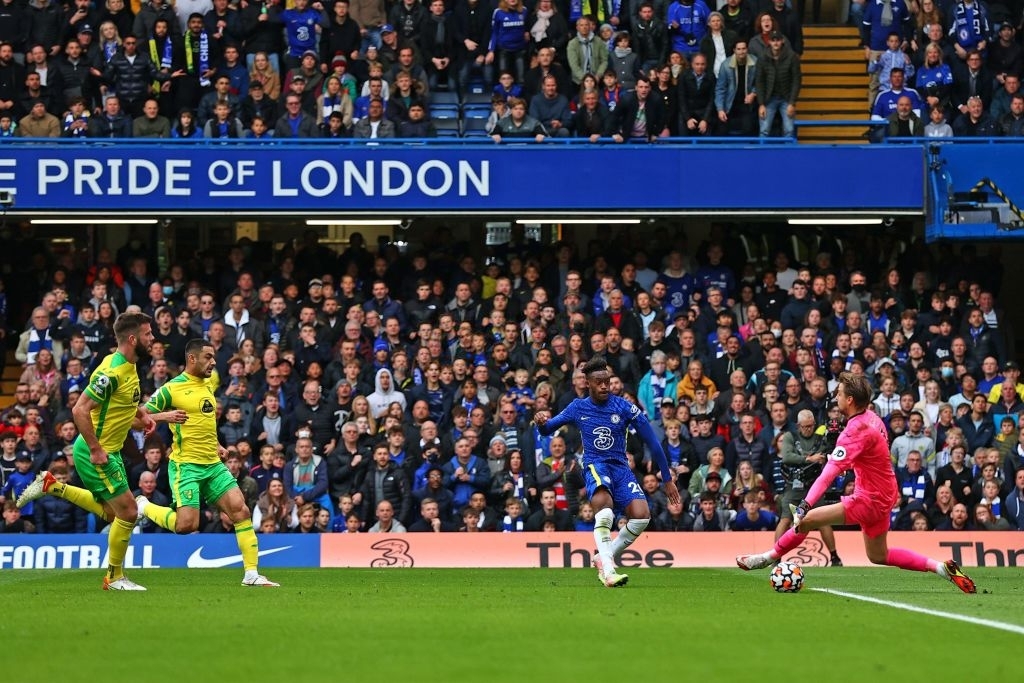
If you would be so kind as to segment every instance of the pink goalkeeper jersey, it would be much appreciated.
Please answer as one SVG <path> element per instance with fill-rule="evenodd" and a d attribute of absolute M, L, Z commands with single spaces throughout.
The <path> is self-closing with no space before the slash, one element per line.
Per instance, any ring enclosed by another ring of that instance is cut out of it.
<path fill-rule="evenodd" d="M 898 487 L 891 460 L 886 428 L 882 420 L 873 411 L 866 411 L 850 419 L 838 439 L 836 448 L 828 458 L 842 471 L 853 469 L 855 476 L 855 496 L 873 500 L 886 507 L 891 507 L 898 498 Z"/>

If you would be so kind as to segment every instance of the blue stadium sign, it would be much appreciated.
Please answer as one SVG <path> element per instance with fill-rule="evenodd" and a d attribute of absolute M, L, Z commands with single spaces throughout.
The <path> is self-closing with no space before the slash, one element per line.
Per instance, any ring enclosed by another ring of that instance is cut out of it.
<path fill-rule="evenodd" d="M 234 534 L 194 534 L 183 536 L 164 534 L 134 534 L 125 561 L 125 568 L 207 568 L 242 567 L 242 559 Z M 0 570 L 15 569 L 101 569 L 107 566 L 107 533 L 72 535 L 11 535 L 0 537 Z M 260 535 L 260 567 L 318 567 L 320 563 L 320 543 L 318 535 Z"/>
<path fill-rule="evenodd" d="M 540 145 L 349 145 L 157 144 L 6 144 L 0 163 L 0 189 L 15 193 L 14 212 L 121 212 L 144 213 L 176 212 L 260 214 L 273 213 L 369 213 L 423 211 L 435 213 L 473 213 L 562 211 L 683 213 L 856 211 L 922 212 L 925 197 L 923 151 L 919 146 L 834 147 L 802 145 Z"/>

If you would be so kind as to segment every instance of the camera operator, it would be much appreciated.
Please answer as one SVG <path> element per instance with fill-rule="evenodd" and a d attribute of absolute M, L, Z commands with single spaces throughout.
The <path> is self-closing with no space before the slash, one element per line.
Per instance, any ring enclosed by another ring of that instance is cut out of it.
<path fill-rule="evenodd" d="M 782 461 L 782 472 L 787 483 L 784 491 L 778 498 L 778 511 L 780 520 L 775 532 L 776 541 L 792 525 L 793 519 L 791 508 L 802 500 L 807 490 L 821 472 L 842 428 L 840 421 L 829 419 L 829 428 L 817 428 L 813 412 L 805 409 L 797 414 L 797 433 L 787 432 L 780 439 L 779 456 Z M 843 566 L 836 551 L 835 538 L 832 527 L 821 527 L 820 532 L 823 540 L 831 555 L 831 566 Z M 834 494 L 830 491 L 819 504 L 837 502 L 831 499 Z"/>

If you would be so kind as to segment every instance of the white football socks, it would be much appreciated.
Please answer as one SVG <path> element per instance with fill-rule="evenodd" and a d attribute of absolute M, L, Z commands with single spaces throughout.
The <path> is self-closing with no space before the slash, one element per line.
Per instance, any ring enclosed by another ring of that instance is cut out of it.
<path fill-rule="evenodd" d="M 604 574 L 607 575 L 615 572 L 615 567 L 612 550 L 611 529 L 614 519 L 614 511 L 610 508 L 604 508 L 596 513 L 594 518 L 595 524 L 594 531 L 594 535 L 597 546 L 597 551 L 602 561 Z"/>
<path fill-rule="evenodd" d="M 612 554 L 615 559 L 619 558 L 624 550 L 630 546 L 646 529 L 650 522 L 650 518 L 639 518 L 635 519 L 628 519 L 625 525 L 620 531 L 618 535 L 612 544 Z"/>

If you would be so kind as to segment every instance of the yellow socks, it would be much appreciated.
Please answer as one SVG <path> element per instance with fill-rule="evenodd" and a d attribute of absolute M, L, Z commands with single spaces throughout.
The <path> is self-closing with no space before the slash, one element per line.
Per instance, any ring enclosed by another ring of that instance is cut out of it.
<path fill-rule="evenodd" d="M 146 504 L 143 510 L 143 515 L 159 526 L 172 532 L 175 532 L 177 515 L 175 511 L 168 507 L 156 505 L 151 502 Z"/>
<path fill-rule="evenodd" d="M 85 489 L 62 483 L 56 483 L 50 487 L 47 493 L 66 500 L 81 508 L 98 516 L 108 521 L 111 521 L 101 503 L 97 502 L 93 495 Z"/>
<path fill-rule="evenodd" d="M 247 520 L 233 524 L 239 549 L 243 557 L 243 565 L 246 572 L 255 571 L 258 565 L 258 541 L 251 520 Z"/>
<path fill-rule="evenodd" d="M 109 556 L 108 577 L 112 582 L 124 576 L 123 569 L 124 559 L 126 555 L 132 532 L 135 526 L 134 522 L 123 520 L 116 517 L 111 524 L 108 535 L 108 552 Z"/>

